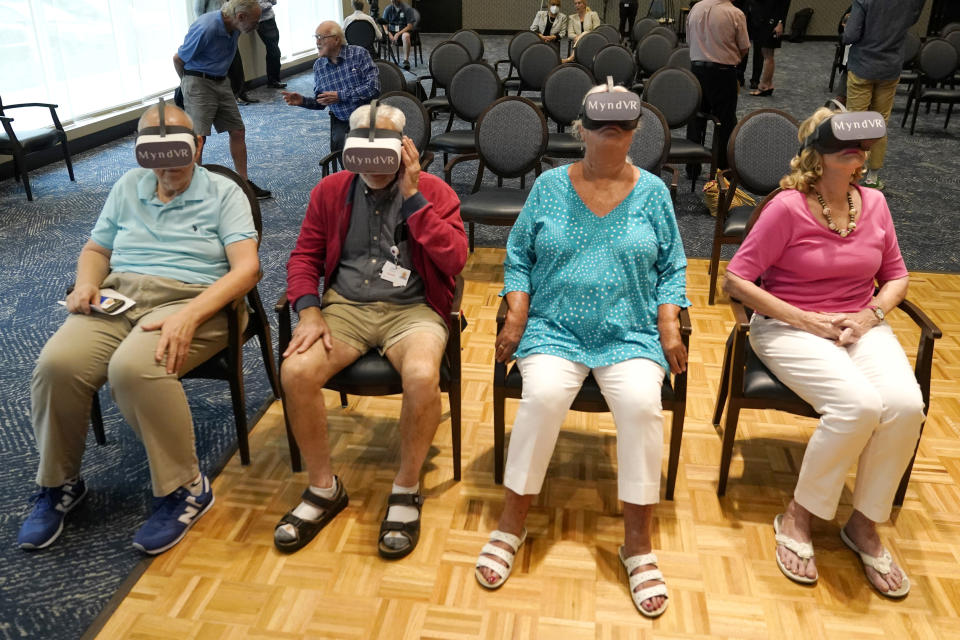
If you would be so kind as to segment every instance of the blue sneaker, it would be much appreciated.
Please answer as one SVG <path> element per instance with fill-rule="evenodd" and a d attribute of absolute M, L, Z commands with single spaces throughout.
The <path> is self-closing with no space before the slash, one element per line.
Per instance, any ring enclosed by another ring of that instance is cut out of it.
<path fill-rule="evenodd" d="M 33 550 L 45 548 L 54 542 L 62 532 L 65 516 L 86 496 L 86 488 L 84 480 L 78 477 L 75 482 L 69 482 L 59 487 L 43 487 L 30 498 L 34 505 L 31 512 L 20 528 L 17 541 L 20 549 Z"/>
<path fill-rule="evenodd" d="M 160 554 L 176 545 L 193 525 L 215 502 L 209 480 L 206 476 L 201 474 L 202 492 L 197 496 L 192 495 L 188 489 L 181 487 L 167 496 L 154 499 L 154 512 L 134 536 L 133 546 L 141 551 L 150 555 Z"/>

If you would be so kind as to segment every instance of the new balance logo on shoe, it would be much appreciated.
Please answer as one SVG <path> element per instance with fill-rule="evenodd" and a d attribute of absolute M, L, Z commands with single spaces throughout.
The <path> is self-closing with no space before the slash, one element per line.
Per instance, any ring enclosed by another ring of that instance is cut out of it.
<path fill-rule="evenodd" d="M 190 495 L 184 500 L 187 504 L 184 508 L 184 513 L 179 516 L 177 520 L 185 525 L 189 525 L 194 516 L 203 508 L 203 505 L 198 502 L 196 497 Z"/>

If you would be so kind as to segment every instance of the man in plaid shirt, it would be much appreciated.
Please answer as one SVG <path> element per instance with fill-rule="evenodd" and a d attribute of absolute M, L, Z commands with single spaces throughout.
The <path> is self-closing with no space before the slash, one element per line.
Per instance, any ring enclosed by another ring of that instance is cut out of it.
<path fill-rule="evenodd" d="M 287 104 L 312 109 L 323 109 L 330 107 L 330 151 L 342 150 L 349 127 L 349 116 L 358 107 L 367 104 L 380 93 L 379 71 L 367 50 L 362 47 L 347 44 L 342 29 L 335 21 L 325 21 L 316 28 L 315 35 L 319 56 L 314 65 L 314 99 L 294 92 L 281 92 Z"/>

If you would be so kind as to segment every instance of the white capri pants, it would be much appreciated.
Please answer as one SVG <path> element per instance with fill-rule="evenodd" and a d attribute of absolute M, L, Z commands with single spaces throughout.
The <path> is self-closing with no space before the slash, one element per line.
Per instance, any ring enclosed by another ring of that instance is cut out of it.
<path fill-rule="evenodd" d="M 641 505 L 658 503 L 663 440 L 663 421 L 661 399 L 661 387 L 665 373 L 660 365 L 648 359 L 636 358 L 592 370 L 611 412 L 617 429 L 618 486 L 619 499 L 624 502 Z M 523 379 L 523 392 L 511 434 L 505 472 L 505 486 L 519 495 L 539 494 L 564 418 L 590 370 L 586 365 L 548 354 L 533 354 L 517 360 Z"/>
<path fill-rule="evenodd" d="M 853 463 L 859 462 L 853 498 L 853 507 L 875 523 L 889 520 L 893 500 L 901 478 L 915 450 L 924 416 L 922 394 L 906 356 L 889 325 L 882 323 L 868 331 L 857 343 L 843 347 L 780 321 L 753 314 L 749 339 L 757 355 L 780 380 L 821 414 L 821 419 L 806 448 L 794 496 L 798 503 L 817 517 L 828 520 L 834 519 L 847 472 Z"/>

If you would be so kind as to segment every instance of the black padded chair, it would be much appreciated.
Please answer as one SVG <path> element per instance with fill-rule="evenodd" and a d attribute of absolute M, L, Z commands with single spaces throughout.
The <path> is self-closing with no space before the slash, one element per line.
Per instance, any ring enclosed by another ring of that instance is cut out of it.
<path fill-rule="evenodd" d="M 520 81 L 517 91 L 518 96 L 527 91 L 541 93 L 544 80 L 549 73 L 561 63 L 559 53 L 556 48 L 549 44 L 543 42 L 539 42 L 526 47 L 520 57 L 520 62 L 517 68 Z M 539 95 L 531 100 L 539 109 L 543 106 Z"/>
<path fill-rule="evenodd" d="M 684 46 L 676 48 L 670 55 L 665 66 L 675 68 L 680 68 L 688 70 L 691 70 L 690 49 Z"/>
<path fill-rule="evenodd" d="M 763 198 L 778 188 L 780 179 L 789 172 L 791 159 L 797 154 L 799 125 L 796 119 L 787 113 L 776 109 L 763 109 L 752 112 L 740 121 L 734 129 L 728 142 L 727 154 L 730 167 L 722 172 L 720 183 L 729 185 L 720 189 L 711 256 L 709 266 L 710 282 L 708 302 L 714 304 L 721 251 L 723 244 L 740 244 L 745 234 L 747 224 L 754 210 L 752 206 L 731 207 L 732 199 L 738 187 Z"/>
<path fill-rule="evenodd" d="M 664 37 L 670 42 L 672 47 L 677 47 L 679 43 L 679 36 L 675 31 L 665 26 L 660 25 L 648 31 L 647 36 L 658 35 Z"/>
<path fill-rule="evenodd" d="M 344 31 L 345 38 L 348 44 L 362 47 L 368 51 L 372 56 L 377 57 L 377 35 L 375 27 L 369 22 L 364 20 L 355 20 L 348 25 Z"/>
<path fill-rule="evenodd" d="M 455 280 L 454 297 L 449 315 L 444 319 L 448 326 L 449 334 L 440 371 L 440 391 L 449 394 L 454 479 L 459 482 L 461 475 L 461 333 L 463 326 L 461 307 L 464 280 L 458 275 Z M 379 396 L 401 394 L 403 390 L 400 375 L 385 356 L 381 356 L 376 349 L 372 349 L 330 379 L 323 387 L 340 393 L 341 407 L 348 407 L 348 394 L 364 396 Z M 279 347 L 279 362 L 282 367 L 283 354 L 290 342 L 293 328 L 290 305 L 285 291 L 274 307 L 278 317 Z M 281 396 L 284 406 L 284 418 L 293 472 L 299 472 L 302 468 L 300 451 L 292 432 L 285 408 L 285 399 Z"/>
<path fill-rule="evenodd" d="M 630 35 L 630 40 L 634 49 L 650 31 L 659 26 L 657 20 L 650 18 L 643 18 L 643 19 L 636 21 Z"/>
<path fill-rule="evenodd" d="M 525 176 L 532 171 L 539 176 L 541 169 L 541 162 L 548 140 L 547 124 L 543 114 L 529 99 L 513 96 L 501 98 L 488 107 L 479 117 L 475 131 L 476 139 L 476 153 L 454 158 L 448 166 L 448 171 L 454 164 L 467 160 L 479 160 L 475 181 L 471 193 L 461 198 L 461 217 L 468 226 L 471 253 L 475 245 L 474 230 L 475 224 L 512 226 L 524 204 L 528 193 L 525 183 Z M 498 177 L 498 187 L 481 187 L 486 168 Z M 503 188 L 503 178 L 520 178 L 520 189 Z"/>
<path fill-rule="evenodd" d="M 908 86 L 908 94 L 909 96 L 910 90 L 919 77 L 916 67 L 922 43 L 921 39 L 912 32 L 906 32 L 904 42 L 904 61 L 900 76 L 899 84 Z"/>
<path fill-rule="evenodd" d="M 475 137 L 473 129 L 477 119 L 488 106 L 503 95 L 502 81 L 491 66 L 481 61 L 467 63 L 455 73 L 448 88 L 448 98 L 451 109 L 445 132 L 432 137 L 429 149 L 442 152 L 446 182 L 449 184 L 451 180 L 450 171 L 448 167 L 448 154 L 466 154 L 475 152 Z M 470 125 L 469 129 L 453 129 L 454 115 Z"/>
<path fill-rule="evenodd" d="M 596 83 L 591 73 L 583 66 L 576 64 L 564 64 L 554 68 L 544 80 L 542 92 L 543 112 L 556 123 L 557 132 L 549 132 L 546 155 L 552 158 L 582 158 L 584 153 L 583 144 L 576 136 L 564 130 L 578 118 L 585 95 Z"/>
<path fill-rule="evenodd" d="M 469 29 L 460 29 L 451 36 L 450 40 L 462 44 L 468 51 L 472 61 L 482 61 L 484 53 L 484 44 L 482 38 L 476 31 Z"/>
<path fill-rule="evenodd" d="M 273 355 L 270 328 L 256 284 L 244 297 L 233 302 L 227 307 L 228 331 L 227 346 L 204 362 L 183 375 L 180 379 L 210 379 L 227 381 L 230 387 L 234 418 L 241 463 L 247 466 L 250 462 L 243 371 L 243 346 L 254 337 L 258 339 L 269 382 L 275 399 L 281 396 L 278 374 Z M 259 202 L 248 183 L 232 170 L 221 165 L 209 164 L 203 166 L 210 172 L 225 176 L 237 184 L 247 196 L 258 235 L 258 246 L 262 235 L 262 223 Z M 106 443 L 99 393 L 94 392 L 91 413 L 91 421 L 96 441 L 101 445 Z M 248 316 L 246 328 L 241 330 L 244 307 Z"/>
<path fill-rule="evenodd" d="M 424 106 L 431 115 L 435 112 L 449 109 L 449 99 L 446 94 L 447 88 L 455 73 L 462 67 L 471 61 L 470 54 L 464 46 L 457 42 L 445 41 L 436 46 L 432 52 L 429 61 L 429 75 L 418 76 L 418 82 L 429 79 L 432 81 L 428 99 L 424 101 Z M 443 95 L 437 93 L 441 89 L 445 91 Z"/>
<path fill-rule="evenodd" d="M 505 91 L 515 90 L 520 87 L 520 80 L 519 76 L 513 74 L 519 67 L 520 56 L 527 47 L 534 44 L 541 43 L 536 33 L 529 31 L 520 31 L 513 36 L 509 42 L 508 47 L 508 58 L 497 61 L 494 66 L 495 70 L 499 70 L 499 64 L 509 64 L 508 70 L 504 80 Z"/>
<path fill-rule="evenodd" d="M 912 106 L 913 110 L 910 133 L 914 134 L 920 103 L 935 104 L 949 104 L 944 127 L 948 126 L 954 104 L 960 102 L 960 91 L 954 85 L 950 88 L 941 85 L 951 84 L 960 62 L 960 52 L 955 45 L 945 39 L 930 39 L 923 46 L 920 52 L 918 62 L 918 76 L 909 95 L 901 126 L 904 127 Z"/>
<path fill-rule="evenodd" d="M 633 88 L 637 69 L 633 56 L 626 48 L 618 44 L 609 44 L 599 50 L 594 58 L 593 71 L 594 77 L 603 81 L 608 77 L 612 77 L 615 84 L 629 88 Z"/>
<path fill-rule="evenodd" d="M 662 176 L 666 170 L 672 175 L 672 181 L 667 181 L 672 195 L 675 200 L 677 188 L 678 172 L 676 168 L 667 165 L 671 144 L 671 134 L 669 126 L 664 116 L 655 106 L 644 102 L 642 106 L 642 113 L 638 129 L 634 136 L 628 154 L 634 165 L 655 175 Z"/>
<path fill-rule="evenodd" d="M 738 301 L 731 300 L 735 325 L 727 341 L 724 355 L 722 375 L 712 423 L 722 438 L 722 444 L 717 493 L 719 497 L 725 494 L 740 411 L 744 409 L 779 410 L 797 415 L 818 418 L 819 414 L 771 373 L 755 354 L 750 344 L 749 333 L 751 311 Z M 921 389 L 925 415 L 929 408 L 930 383 L 934 341 L 942 336 L 940 329 L 913 303 L 905 300 L 897 307 L 907 314 L 920 329 L 915 366 L 915 375 Z M 916 454 L 916 450 L 902 478 L 894 500 L 895 505 L 902 506 Z M 747 226 L 747 232 L 762 212 L 763 208 L 776 194 L 778 190 L 769 195 L 756 207 Z M 721 430 L 720 423 L 726 406 L 726 419 Z"/>
<path fill-rule="evenodd" d="M 67 135 L 58 117 L 56 110 L 59 105 L 47 103 L 21 103 L 5 106 L 0 99 L 0 124 L 3 128 L 0 132 L 0 155 L 9 155 L 13 157 L 15 179 L 22 180 L 28 201 L 33 201 L 33 196 L 29 181 L 29 168 L 28 161 L 31 154 L 60 145 L 71 181 L 75 181 Z M 10 110 L 24 108 L 45 108 L 49 110 L 53 128 L 21 129 L 18 134 L 13 126 L 14 118 L 7 115 Z"/>
<path fill-rule="evenodd" d="M 951 22 L 943 27 L 940 32 L 940 37 L 944 38 L 951 33 L 955 31 L 960 31 L 960 22 Z"/>
<path fill-rule="evenodd" d="M 652 75 L 645 85 L 643 94 L 644 100 L 658 108 L 663 114 L 671 130 L 687 126 L 694 118 L 703 117 L 713 121 L 716 127 L 716 118 L 709 114 L 700 113 L 701 89 L 699 82 L 692 72 L 681 68 L 664 67 Z M 698 142 L 690 141 L 684 136 L 676 136 L 671 139 L 671 146 L 668 162 L 676 164 L 710 164 L 710 176 L 715 173 L 719 156 L 718 138 L 714 134 L 712 148 L 707 148 Z M 691 190 L 695 188 L 696 178 L 691 180 Z"/>
<path fill-rule="evenodd" d="M 616 27 L 608 24 L 601 24 L 592 31 L 602 35 L 607 38 L 608 42 L 612 44 L 621 44 L 621 36 Z"/>
<path fill-rule="evenodd" d="M 610 44 L 607 38 L 603 34 L 599 33 L 595 30 L 582 35 L 573 50 L 575 62 L 589 69 L 593 68 L 594 60 L 599 51 Z"/>
<path fill-rule="evenodd" d="M 505 402 L 507 398 L 522 398 L 523 378 L 515 362 L 509 366 L 497 361 L 494 366 L 493 399 L 494 421 L 494 479 L 497 484 L 502 484 L 505 458 Z M 665 495 L 666 500 L 673 500 L 686 406 L 687 372 L 671 376 L 668 372 L 664 379 L 661 391 L 662 409 L 672 412 L 671 431 Z M 586 378 L 571 407 L 574 411 L 593 412 L 609 412 L 608 407 L 598 384 L 592 373 Z M 689 348 L 689 337 L 692 331 L 688 311 L 682 308 L 679 321 L 682 341 L 685 347 Z M 497 334 L 502 330 L 507 312 L 506 300 L 502 299 L 497 315 Z"/>
<path fill-rule="evenodd" d="M 656 34 L 648 34 L 638 45 L 635 52 L 640 74 L 644 77 L 648 77 L 667 65 L 669 59 L 675 48 L 674 44 L 664 36 Z"/>
<path fill-rule="evenodd" d="M 379 59 L 374 62 L 378 69 L 381 88 L 381 95 L 384 94 L 397 91 L 409 91 L 407 79 L 402 69 L 397 65 L 389 60 Z"/>

